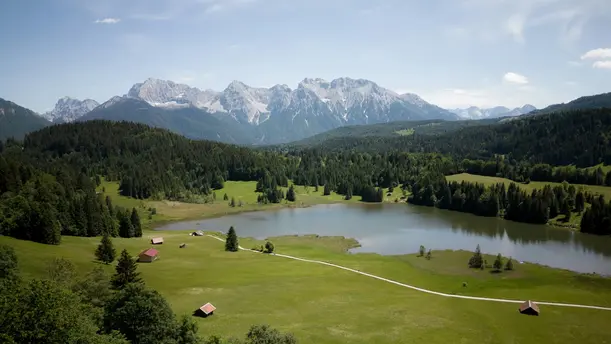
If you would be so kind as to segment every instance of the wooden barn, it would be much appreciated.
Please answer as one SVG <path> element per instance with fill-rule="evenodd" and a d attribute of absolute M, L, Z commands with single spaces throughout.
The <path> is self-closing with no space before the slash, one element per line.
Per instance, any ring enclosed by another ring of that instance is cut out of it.
<path fill-rule="evenodd" d="M 529 300 L 521 304 L 519 308 L 520 313 L 529 315 L 533 315 L 538 316 L 540 312 L 539 307 L 536 303 Z"/>
<path fill-rule="evenodd" d="M 163 243 L 164 241 L 162 237 L 158 237 L 156 238 L 152 238 L 151 240 L 151 244 L 156 245 L 164 244 Z"/>
<path fill-rule="evenodd" d="M 216 309 L 217 308 L 210 303 L 206 303 L 206 304 L 202 306 L 194 312 L 194 315 L 202 317 L 208 317 L 209 315 L 213 315 L 213 314 Z"/>
<path fill-rule="evenodd" d="M 156 249 L 150 248 L 141 252 L 138 256 L 138 262 L 150 262 L 148 263 L 155 261 L 158 257 L 159 253 Z"/>

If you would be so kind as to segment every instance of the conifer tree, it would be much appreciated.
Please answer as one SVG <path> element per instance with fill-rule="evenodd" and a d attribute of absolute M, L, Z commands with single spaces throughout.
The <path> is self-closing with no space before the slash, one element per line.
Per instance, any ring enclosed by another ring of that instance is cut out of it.
<path fill-rule="evenodd" d="M 235 230 L 233 226 L 231 226 L 228 231 L 226 240 L 225 249 L 227 251 L 233 252 L 237 252 L 239 249 L 238 238 Z"/>
<path fill-rule="evenodd" d="M 420 245 L 419 252 L 419 256 L 421 257 L 425 255 L 425 251 L 426 251 L 425 247 L 422 245 Z"/>
<path fill-rule="evenodd" d="M 291 185 L 288 190 L 286 195 L 286 199 L 291 202 L 295 202 L 296 200 L 296 193 L 295 195 L 294 185 Z"/>
<path fill-rule="evenodd" d="M 500 253 L 499 253 L 496 258 L 493 264 L 493 266 L 494 270 L 499 271 L 502 269 L 503 265 L 502 257 Z"/>
<path fill-rule="evenodd" d="M 128 211 L 120 211 L 119 213 L 118 211 L 119 221 L 119 236 L 125 238 L 130 238 L 134 236 L 134 230 L 133 226 L 131 222 L 131 218 L 127 212 Z"/>
<path fill-rule="evenodd" d="M 330 187 L 328 183 L 326 183 L 324 187 L 323 195 L 326 196 L 330 195 L 331 191 Z"/>
<path fill-rule="evenodd" d="M 141 275 L 137 271 L 137 265 L 135 261 L 131 257 L 125 248 L 121 253 L 121 254 L 116 267 L 116 272 L 111 279 L 111 283 L 114 289 L 121 289 L 128 284 L 133 283 L 143 283 L 139 275 Z"/>
<path fill-rule="evenodd" d="M 513 262 L 512 263 L 512 259 L 510 256 L 507 262 L 506 261 L 505 270 L 506 270 L 510 271 L 514 269 Z"/>
<path fill-rule="evenodd" d="M 484 264 L 482 255 L 481 254 L 480 245 L 478 244 L 476 248 L 476 250 L 474 254 L 470 259 L 468 264 L 470 268 L 482 268 Z"/>
<path fill-rule="evenodd" d="M 134 233 L 134 237 L 142 237 L 142 230 L 141 223 L 138 212 L 137 212 L 136 208 L 133 208 L 132 211 L 130 219 L 131 224 L 133 228 Z"/>
<path fill-rule="evenodd" d="M 95 251 L 95 255 L 98 260 L 103 262 L 106 264 L 112 263 L 116 257 L 116 251 L 110 238 L 108 234 L 105 234 L 102 238 L 100 243 Z"/>

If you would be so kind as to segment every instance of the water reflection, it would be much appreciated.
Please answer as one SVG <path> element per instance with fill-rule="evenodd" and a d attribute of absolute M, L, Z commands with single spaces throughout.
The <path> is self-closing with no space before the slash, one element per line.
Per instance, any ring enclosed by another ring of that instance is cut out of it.
<path fill-rule="evenodd" d="M 196 229 L 226 231 L 229 226 L 235 226 L 240 235 L 262 239 L 273 236 L 299 234 L 341 235 L 358 239 L 361 245 L 355 252 L 373 252 L 383 254 L 402 254 L 416 252 L 420 245 L 433 249 L 462 249 L 473 250 L 479 243 L 483 252 L 493 254 L 499 253 L 521 260 L 583 272 L 593 272 L 611 274 L 611 237 L 592 236 L 552 227 L 517 223 L 494 218 L 479 217 L 462 213 L 402 204 L 334 204 L 306 208 L 284 209 L 277 211 L 245 213 L 212 219 L 169 224 L 158 229 Z"/>

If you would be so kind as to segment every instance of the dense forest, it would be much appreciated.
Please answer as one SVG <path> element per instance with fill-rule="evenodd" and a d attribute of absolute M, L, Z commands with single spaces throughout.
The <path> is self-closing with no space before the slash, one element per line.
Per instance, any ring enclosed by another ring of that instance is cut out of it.
<path fill-rule="evenodd" d="M 198 332 L 198 327 L 190 315 L 177 316 L 172 310 L 168 302 L 156 291 L 148 287 L 140 277 L 135 262 L 127 251 L 123 251 L 117 265 L 115 274 L 110 276 L 99 266 L 83 276 L 76 273 L 75 267 L 68 259 L 56 258 L 47 264 L 47 275 L 40 279 L 26 279 L 21 276 L 16 252 L 9 246 L 0 244 L 0 323 L 0 342 L 5 344 L 34 343 L 105 344 L 138 344 L 143 343 L 178 344 L 220 344 L 224 343 L 245 344 L 267 343 L 272 344 L 296 344 L 293 334 L 281 332 L 266 325 L 253 325 L 244 338 L 225 339 L 212 335 L 203 338 Z"/>
<path fill-rule="evenodd" d="M 357 137 L 347 136 L 334 138 L 309 146 L 321 149 L 327 152 L 332 151 L 339 152 L 349 150 L 372 153 L 377 152 L 397 151 L 419 153 L 439 153 L 450 156 L 457 160 L 465 159 L 488 160 L 500 155 L 506 157 L 508 161 L 514 160 L 534 164 L 543 163 L 556 166 L 573 165 L 580 167 L 594 166 L 600 163 L 611 164 L 611 146 L 609 141 L 611 137 L 611 108 L 578 110 L 506 120 L 500 124 L 473 126 L 459 129 L 443 135 L 428 135 L 415 133 L 398 137 L 377 136 Z M 299 150 L 304 148 L 297 147 L 291 150 Z"/>
<path fill-rule="evenodd" d="M 0 145 L 0 234 L 50 244 L 59 244 L 62 235 L 97 236 L 104 234 L 127 237 L 141 236 L 136 211 L 114 207 L 111 200 L 103 198 L 95 191 L 101 177 L 120 183 L 120 194 L 135 198 L 165 199 L 192 202 L 223 187 L 225 181 L 257 181 L 256 191 L 260 203 L 278 203 L 285 199 L 294 200 L 294 194 L 286 195 L 279 187 L 289 187 L 289 180 L 296 184 L 323 188 L 325 195 L 333 191 L 347 198 L 358 197 L 365 202 L 382 202 L 387 189 L 402 188 L 405 195 L 412 192 L 409 202 L 492 216 L 501 216 L 514 221 L 542 223 L 575 207 L 577 194 L 567 187 L 563 191 L 543 189 L 527 195 L 515 187 L 494 187 L 448 184 L 443 176 L 464 172 L 476 174 L 507 177 L 519 182 L 534 180 L 603 185 L 611 185 L 611 173 L 606 174 L 599 168 L 556 167 L 546 164 L 512 158 L 513 154 L 495 155 L 487 159 L 467 159 L 458 154 L 392 150 L 371 153 L 352 150 L 303 149 L 282 153 L 276 151 L 258 150 L 215 142 L 191 140 L 164 130 L 127 122 L 90 121 L 82 123 L 54 125 L 27 135 L 23 141 L 8 140 Z M 591 112 L 586 119 L 584 113 L 556 114 L 553 121 L 548 118 L 550 134 L 540 140 L 560 141 L 561 126 L 570 122 L 572 130 L 582 135 L 571 135 L 574 145 L 581 137 L 584 145 L 596 134 L 600 144 L 579 154 L 596 154 L 605 158 L 607 121 L 601 112 Z M 490 137 L 496 137 L 495 149 L 517 143 L 519 138 L 539 135 L 538 119 L 528 119 L 518 126 L 516 121 L 487 129 Z M 585 211 L 587 223 L 581 230 L 599 234 L 611 233 L 603 226 L 609 215 L 604 200 L 595 200 L 597 206 Z M 466 131 L 482 131 L 484 127 L 471 127 L 436 138 L 459 136 L 458 150 L 468 148 Z M 569 148 L 565 145 L 555 154 L 566 155 Z M 496 133 L 499 129 L 510 134 L 499 138 Z M 551 154 L 549 149 L 540 151 L 533 149 L 536 154 Z"/>

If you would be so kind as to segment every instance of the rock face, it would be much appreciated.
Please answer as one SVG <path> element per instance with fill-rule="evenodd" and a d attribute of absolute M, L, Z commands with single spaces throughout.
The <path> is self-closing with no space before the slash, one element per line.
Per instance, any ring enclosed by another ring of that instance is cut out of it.
<path fill-rule="evenodd" d="M 59 123 L 72 122 L 81 117 L 95 108 L 99 105 L 95 100 L 89 99 L 82 100 L 68 97 L 63 97 L 58 100 L 53 110 L 42 115 L 44 117 L 48 120 L 54 123 Z"/>
<path fill-rule="evenodd" d="M 512 109 L 503 106 L 499 106 L 491 108 L 481 108 L 473 106 L 465 109 L 454 109 L 448 110 L 457 115 L 462 119 L 471 119 L 478 120 L 476 119 L 495 118 L 511 116 L 518 116 L 529 113 L 537 109 L 529 104 L 524 105 L 524 106 Z"/>
<path fill-rule="evenodd" d="M 379 86 L 372 81 L 361 79 L 341 78 L 329 81 L 317 78 L 307 78 L 298 84 L 297 89 L 292 89 L 285 85 L 277 85 L 270 88 L 259 88 L 251 87 L 239 81 L 233 81 L 221 92 L 210 90 L 203 90 L 170 81 L 150 78 L 143 82 L 134 85 L 125 97 L 142 100 L 155 107 L 171 109 L 193 107 L 203 110 L 226 122 L 248 127 L 254 132 L 258 142 L 275 143 L 299 139 L 344 125 L 367 124 L 404 120 L 438 119 L 453 120 L 459 119 L 457 115 L 426 102 L 415 94 L 399 94 Z"/>

